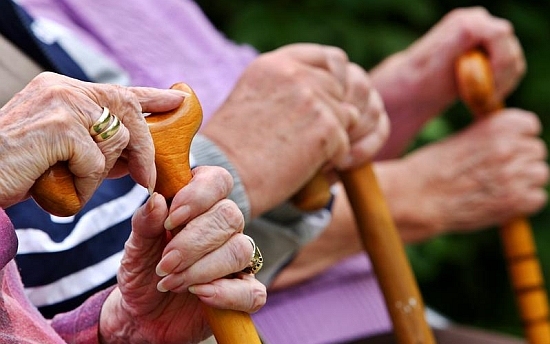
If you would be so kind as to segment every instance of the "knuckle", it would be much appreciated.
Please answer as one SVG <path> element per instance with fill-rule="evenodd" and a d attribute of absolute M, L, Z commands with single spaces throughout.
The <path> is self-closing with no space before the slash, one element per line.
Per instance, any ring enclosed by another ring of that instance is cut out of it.
<path fill-rule="evenodd" d="M 217 203 L 216 207 L 216 211 L 223 220 L 226 225 L 225 227 L 232 232 L 237 232 L 241 230 L 244 226 L 244 217 L 242 213 L 236 204 L 236 203 L 228 199 L 223 199 Z"/>
<path fill-rule="evenodd" d="M 253 253 L 252 250 L 252 246 L 247 238 L 242 237 L 241 239 L 237 240 L 232 240 L 230 247 L 231 256 L 233 257 L 234 261 L 238 263 L 238 267 L 237 272 L 247 267 L 250 262 Z"/>
<path fill-rule="evenodd" d="M 325 49 L 326 55 L 327 53 L 327 58 L 328 58 L 338 63 L 345 64 L 349 63 L 349 59 L 347 53 L 341 48 L 334 46 L 326 46 Z"/>
<path fill-rule="evenodd" d="M 267 294 L 266 287 L 262 284 L 260 282 L 256 281 L 255 285 L 253 288 L 252 292 L 252 296 L 251 313 L 254 313 L 261 309 L 265 304 L 267 300 Z"/>

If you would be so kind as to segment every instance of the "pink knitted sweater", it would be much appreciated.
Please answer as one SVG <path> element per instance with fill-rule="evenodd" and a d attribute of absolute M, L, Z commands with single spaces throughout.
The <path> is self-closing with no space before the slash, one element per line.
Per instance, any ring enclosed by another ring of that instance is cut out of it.
<path fill-rule="evenodd" d="M 16 253 L 18 244 L 14 228 L 3 209 L 0 209 L 0 283 L 1 287 L 0 296 L 0 343 L 8 344 L 13 343 L 80 343 L 84 344 L 93 343 L 98 343 L 98 324 L 101 307 L 110 290 L 106 290 L 94 296 L 79 308 L 71 312 L 58 315 L 52 320 L 45 319 L 29 301 L 25 295 L 17 267 L 13 259 Z"/>

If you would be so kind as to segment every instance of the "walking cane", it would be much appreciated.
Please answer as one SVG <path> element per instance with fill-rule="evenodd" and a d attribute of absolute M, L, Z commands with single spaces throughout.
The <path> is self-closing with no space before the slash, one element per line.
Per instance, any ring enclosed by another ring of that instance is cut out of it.
<path fill-rule="evenodd" d="M 157 168 L 157 181 L 155 190 L 164 196 L 168 201 L 172 199 L 178 191 L 191 180 L 191 174 L 189 158 L 190 145 L 193 137 L 199 129 L 202 119 L 202 110 L 199 102 L 193 90 L 185 84 L 177 83 L 172 88 L 184 91 L 190 94 L 177 109 L 164 113 L 158 113 L 152 114 L 146 118 L 155 146 L 155 161 Z M 46 210 L 54 214 L 72 215 L 79 211 L 83 205 L 79 202 L 72 180 L 72 176 L 64 163 L 59 163 L 55 165 L 36 182 L 31 192 L 34 199 L 40 201 L 40 205 Z M 202 304 L 211 328 L 218 344 L 259 344 L 261 343 L 249 313 L 231 310 L 216 309 Z M 50 195 L 53 191 L 59 194 L 52 202 Z"/>
<path fill-rule="evenodd" d="M 550 329 L 548 300 L 531 228 L 526 218 L 519 216 L 514 218 L 502 226 L 499 231 L 508 268 L 510 280 L 515 294 L 526 338 L 530 344 L 550 344 Z M 487 116 L 504 106 L 500 99 L 495 99 L 494 90 L 494 83 L 489 62 L 485 54 L 478 50 L 474 50 L 464 55 L 457 61 L 456 70 L 457 82 L 462 100 L 470 109 L 475 116 L 479 118 Z"/>
<path fill-rule="evenodd" d="M 435 344 L 435 339 L 426 319 L 423 301 L 413 272 L 400 237 L 398 233 L 370 162 L 348 171 L 343 171 L 339 173 L 351 205 L 363 245 L 371 260 L 374 271 L 378 278 L 393 325 L 396 339 L 398 344 Z M 301 209 L 310 210 L 321 208 L 330 195 L 327 179 L 319 172 L 293 199 L 294 204 Z"/>

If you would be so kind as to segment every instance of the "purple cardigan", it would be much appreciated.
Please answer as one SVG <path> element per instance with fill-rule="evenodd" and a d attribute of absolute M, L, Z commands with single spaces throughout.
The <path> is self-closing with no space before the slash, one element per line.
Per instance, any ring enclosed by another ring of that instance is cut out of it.
<path fill-rule="evenodd" d="M 0 281 L 1 285 L 0 298 L 0 343 L 79 343 L 83 344 L 92 343 L 98 343 L 98 324 L 101 308 L 104 301 L 111 291 L 106 290 L 93 296 L 79 308 L 71 312 L 58 315 L 53 320 L 45 320 L 25 296 L 17 267 L 13 259 L 17 250 L 17 240 L 13 226 L 3 209 L 0 209 Z"/>

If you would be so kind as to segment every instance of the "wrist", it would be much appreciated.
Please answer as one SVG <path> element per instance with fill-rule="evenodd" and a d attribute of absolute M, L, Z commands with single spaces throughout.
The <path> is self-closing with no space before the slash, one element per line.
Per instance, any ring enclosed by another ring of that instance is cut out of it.
<path fill-rule="evenodd" d="M 132 335 L 136 333 L 136 329 L 130 316 L 123 316 L 129 314 L 122 310 L 120 289 L 115 288 L 106 299 L 101 310 L 100 316 L 98 336 L 99 336 L 99 343 L 103 344 L 130 343 L 139 343 L 133 340 Z"/>
<path fill-rule="evenodd" d="M 438 233 L 440 227 L 439 212 L 436 205 L 429 202 L 430 197 L 428 194 L 429 190 L 422 178 L 423 176 L 415 162 L 406 157 L 398 160 L 391 160 L 377 163 L 374 165 L 377 176 L 389 208 L 392 217 L 402 239 L 406 244 L 413 243 L 428 239 Z"/>

